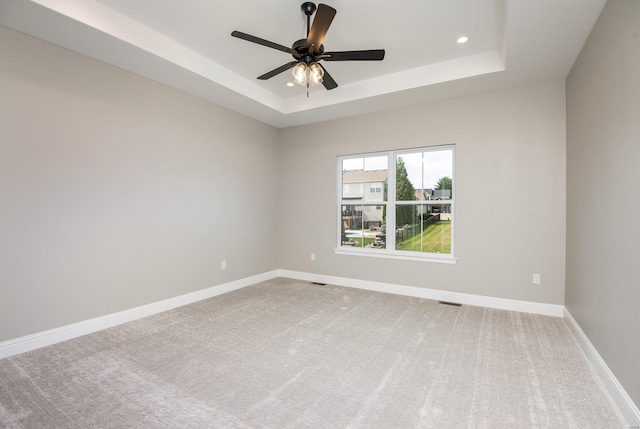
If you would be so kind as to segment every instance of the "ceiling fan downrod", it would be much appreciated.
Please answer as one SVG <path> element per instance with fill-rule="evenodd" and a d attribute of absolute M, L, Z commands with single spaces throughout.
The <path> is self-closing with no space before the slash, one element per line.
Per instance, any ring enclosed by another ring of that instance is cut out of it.
<path fill-rule="evenodd" d="M 310 2 L 306 2 L 301 5 L 302 12 L 303 11 L 307 18 L 307 38 L 308 36 L 310 31 L 311 21 L 311 16 L 316 10 L 316 6 L 314 3 Z"/>

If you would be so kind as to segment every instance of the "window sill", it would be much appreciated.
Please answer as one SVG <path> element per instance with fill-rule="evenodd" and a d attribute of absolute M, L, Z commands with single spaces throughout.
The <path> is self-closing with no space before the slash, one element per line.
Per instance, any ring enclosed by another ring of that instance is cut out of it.
<path fill-rule="evenodd" d="M 339 249 L 334 249 L 334 253 L 338 255 L 342 255 L 361 256 L 379 258 L 402 260 L 425 262 L 448 264 L 457 264 L 457 259 L 449 255 L 445 256 L 435 256 L 431 254 L 423 256 L 416 256 L 400 253 L 393 253 L 387 252 L 383 253 L 377 250 L 366 250 L 362 249 L 354 250 L 349 249 L 349 250 L 337 248 Z"/>

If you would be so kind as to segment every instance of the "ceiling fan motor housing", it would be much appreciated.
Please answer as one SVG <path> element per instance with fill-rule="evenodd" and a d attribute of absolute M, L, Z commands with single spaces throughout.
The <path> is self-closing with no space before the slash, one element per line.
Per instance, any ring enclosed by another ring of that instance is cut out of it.
<path fill-rule="evenodd" d="M 308 54 L 309 49 L 306 47 L 307 39 L 299 39 L 292 45 L 292 49 L 296 51 L 302 55 L 300 59 L 308 64 L 315 60 L 314 56 Z M 315 55 L 321 55 L 324 51 L 324 45 L 319 45 L 321 46 L 315 50 Z M 293 57 L 298 59 L 295 56 Z"/>

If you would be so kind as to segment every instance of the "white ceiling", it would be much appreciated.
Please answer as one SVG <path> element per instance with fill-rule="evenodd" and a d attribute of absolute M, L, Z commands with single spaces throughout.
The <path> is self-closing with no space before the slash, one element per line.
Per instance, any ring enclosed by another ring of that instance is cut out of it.
<path fill-rule="evenodd" d="M 303 86 L 286 87 L 292 75 L 287 71 L 267 81 L 257 81 L 256 77 L 292 60 L 289 54 L 231 37 L 230 32 L 237 30 L 287 46 L 306 36 L 306 19 L 300 8 L 302 0 L 0 0 L 0 24 L 120 67 L 278 127 L 292 126 L 475 93 L 561 80 L 566 77 L 607 0 L 325 0 L 338 11 L 323 43 L 327 51 L 386 49 L 386 58 L 380 62 L 325 62 L 324 66 L 340 86 L 329 92 L 321 86 L 312 88 L 309 99 Z M 460 46 L 455 41 L 461 34 L 469 37 L 469 43 Z"/>

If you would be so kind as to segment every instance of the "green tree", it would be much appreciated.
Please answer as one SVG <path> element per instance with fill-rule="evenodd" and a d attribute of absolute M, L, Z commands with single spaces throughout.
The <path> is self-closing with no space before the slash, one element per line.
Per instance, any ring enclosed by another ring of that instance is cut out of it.
<path fill-rule="evenodd" d="M 398 157 L 396 164 L 396 201 L 411 201 L 415 200 L 415 189 L 408 177 L 408 174 L 402 157 Z M 414 211 L 414 207 L 412 206 L 396 205 L 396 225 L 412 224 L 415 222 Z"/>

